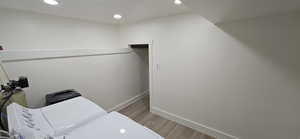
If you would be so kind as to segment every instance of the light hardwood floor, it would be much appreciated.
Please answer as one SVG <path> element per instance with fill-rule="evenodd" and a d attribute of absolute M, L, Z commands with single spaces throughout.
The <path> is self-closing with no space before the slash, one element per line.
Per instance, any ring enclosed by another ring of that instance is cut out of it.
<path fill-rule="evenodd" d="M 192 129 L 176 123 L 172 121 L 163 118 L 157 115 L 150 113 L 149 108 L 149 97 L 146 97 L 141 100 L 119 111 L 121 113 L 125 115 L 135 121 L 151 129 L 162 136 L 166 139 L 214 139 L 214 138 L 196 131 Z"/>

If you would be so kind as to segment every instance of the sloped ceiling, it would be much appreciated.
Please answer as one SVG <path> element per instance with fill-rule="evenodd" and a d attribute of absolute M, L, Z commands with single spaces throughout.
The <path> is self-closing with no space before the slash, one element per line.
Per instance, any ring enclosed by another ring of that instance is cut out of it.
<path fill-rule="evenodd" d="M 300 0 L 186 0 L 185 3 L 187 7 L 188 7 L 195 12 L 198 13 L 214 23 L 219 23 L 228 22 L 236 20 L 240 20 L 252 18 L 257 17 L 272 15 L 283 14 L 290 12 L 296 11 L 300 10 Z"/>
<path fill-rule="evenodd" d="M 69 17 L 111 24 L 115 24 L 132 23 L 159 17 L 183 13 L 192 12 L 198 13 L 214 23 L 231 22 L 229 21 L 246 19 L 261 16 L 280 14 L 300 10 L 300 0 L 183 0 L 184 4 L 182 5 L 174 5 L 173 0 L 58 0 L 61 4 L 57 6 L 51 6 L 44 4 L 42 0 L 0 0 L 0 7 L 14 9 L 29 11 L 48 14 L 66 17 Z M 113 19 L 112 14 L 119 13 L 123 15 L 123 19 L 118 21 Z"/>

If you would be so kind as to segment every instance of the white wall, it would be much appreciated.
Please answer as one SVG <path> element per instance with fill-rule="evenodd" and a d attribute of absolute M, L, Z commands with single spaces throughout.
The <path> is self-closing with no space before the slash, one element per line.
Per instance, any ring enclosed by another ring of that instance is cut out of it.
<path fill-rule="evenodd" d="M 224 132 L 243 139 L 299 138 L 300 123 L 298 118 L 300 117 L 299 101 L 300 97 L 300 77 L 299 48 L 299 14 L 277 17 L 264 18 L 215 26 L 208 21 L 196 15 L 183 15 L 164 18 L 122 27 L 120 37 L 117 26 L 99 24 L 58 17 L 1 9 L 0 14 L 0 44 L 9 50 L 96 48 L 113 48 L 126 47 L 129 43 L 154 41 L 154 63 L 158 65 L 157 70 L 154 74 L 155 87 L 151 97 L 151 108 L 161 110 Z M 36 60 L 9 62 L 4 65 L 11 77 L 15 78 L 20 75 L 29 76 L 31 88 L 26 91 L 30 105 L 35 107 L 43 104 L 43 98 L 46 93 L 69 88 L 74 88 L 78 90 L 85 96 L 107 109 L 111 108 L 137 95 L 144 90 L 140 64 L 143 62 L 135 52 L 130 54 L 91 56 Z"/>
<path fill-rule="evenodd" d="M 162 115 L 167 114 L 184 118 L 193 126 L 199 126 L 203 125 L 242 139 L 294 139 L 299 138 L 300 124 L 299 118 L 300 116 L 300 77 L 299 48 L 300 41 L 299 14 L 294 15 L 256 19 L 224 25 L 220 28 L 201 17 L 196 15 L 182 15 L 170 17 L 129 25 L 123 26 L 121 30 L 122 38 L 122 43 L 148 41 L 153 39 L 155 54 L 154 63 L 159 65 L 158 69 L 155 73 L 155 79 L 154 92 L 151 92 L 151 108 Z"/>
<path fill-rule="evenodd" d="M 15 49 L 51 49 L 84 48 L 119 47 L 118 43 L 119 41 L 118 30 L 117 26 L 111 25 L 101 24 L 66 18 L 41 14 L 30 13 L 28 12 L 10 10 L 4 9 L 0 9 L 0 15 L 1 19 L 0 26 L 0 37 L 1 35 L 0 45 L 3 45 L 6 49 L 10 50 Z"/>
<path fill-rule="evenodd" d="M 140 86 L 144 89 L 142 90 L 149 90 L 149 52 L 148 48 L 133 48 L 133 51 L 136 55 L 141 61 L 139 65 L 140 65 L 140 75 L 142 83 L 142 86 Z"/>
<path fill-rule="evenodd" d="M 98 56 L 64 58 L 39 60 L 15 62 L 4 63 L 6 69 L 9 73 L 10 77 L 16 78 L 20 75 L 27 75 L 30 81 L 30 89 L 26 89 L 27 98 L 31 106 L 41 106 L 44 102 L 44 95 L 53 92 L 73 88 L 77 90 L 86 97 L 92 100 L 104 108 L 109 109 L 135 96 L 144 91 L 142 87 L 142 81 L 139 72 L 139 62 L 137 57 L 131 53 L 129 54 L 110 55 Z"/>
<path fill-rule="evenodd" d="M 66 89 L 74 88 L 87 97 L 106 109 L 110 109 L 123 102 L 145 91 L 141 86 L 143 81 L 140 72 L 140 63 L 143 61 L 134 53 L 129 53 L 125 54 L 103 55 L 45 59 L 18 61 L 14 61 L 3 63 L 6 69 L 12 79 L 16 79 L 18 76 L 23 75 L 28 77 L 30 82 L 30 88 L 26 90 L 27 98 L 31 107 L 38 107 L 44 105 L 44 98 L 45 94 Z M 117 26 L 103 24 L 93 23 L 77 20 L 46 15 L 10 10 L 0 9 L 0 45 L 3 45 L 6 50 L 22 51 L 43 50 L 53 49 L 57 50 L 66 49 L 82 49 L 89 48 L 98 49 L 102 48 L 117 49 L 121 47 L 119 44 L 119 34 Z"/>

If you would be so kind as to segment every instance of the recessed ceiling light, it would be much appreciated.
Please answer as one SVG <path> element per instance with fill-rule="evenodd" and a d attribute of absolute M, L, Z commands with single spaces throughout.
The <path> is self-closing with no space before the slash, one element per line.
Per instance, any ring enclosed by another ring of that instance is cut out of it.
<path fill-rule="evenodd" d="M 118 14 L 114 14 L 113 17 L 115 19 L 120 20 L 122 17 L 122 15 Z"/>
<path fill-rule="evenodd" d="M 44 2 L 45 3 L 51 5 L 58 5 L 59 4 L 58 1 L 54 0 L 43 0 Z"/>
<path fill-rule="evenodd" d="M 174 4 L 178 5 L 182 4 L 182 1 L 180 0 L 174 0 Z"/>
<path fill-rule="evenodd" d="M 124 134 L 125 132 L 126 134 L 126 130 L 124 129 L 120 129 L 120 133 Z"/>

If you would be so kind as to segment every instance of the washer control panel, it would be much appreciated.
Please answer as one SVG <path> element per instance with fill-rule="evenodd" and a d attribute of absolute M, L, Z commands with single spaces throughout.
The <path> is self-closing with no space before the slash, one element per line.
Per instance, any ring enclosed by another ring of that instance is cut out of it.
<path fill-rule="evenodd" d="M 10 104 L 7 108 L 8 118 L 9 131 L 19 135 L 23 137 L 22 139 L 52 139 L 53 131 L 52 127 L 50 125 L 44 117 L 40 109 L 31 109 L 27 108 L 15 103 L 12 103 L 14 104 Z"/>

